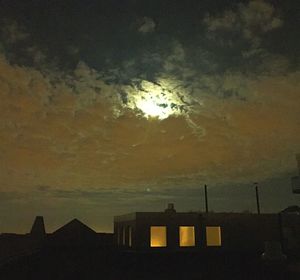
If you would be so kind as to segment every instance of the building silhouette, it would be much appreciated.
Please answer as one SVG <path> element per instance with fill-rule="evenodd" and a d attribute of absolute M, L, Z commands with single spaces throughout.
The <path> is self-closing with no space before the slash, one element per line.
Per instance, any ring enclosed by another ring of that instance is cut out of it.
<path fill-rule="evenodd" d="M 37 239 L 41 239 L 45 238 L 46 234 L 44 222 L 44 220 L 43 216 L 37 216 L 35 219 L 30 232 L 30 236 Z"/>
<path fill-rule="evenodd" d="M 54 246 L 69 246 L 73 247 L 84 246 L 93 246 L 97 244 L 98 238 L 98 234 L 92 229 L 77 219 L 70 220 L 70 222 L 53 232 L 49 237 L 50 244 Z"/>
<path fill-rule="evenodd" d="M 77 219 L 72 220 L 52 233 L 46 233 L 43 216 L 37 216 L 29 234 L 0 234 L 0 264 L 3 259 L 29 254 L 44 247 L 69 248 L 99 248 L 114 249 L 126 251 L 163 252 L 187 251 L 194 252 L 207 252 L 212 251 L 216 252 L 263 253 L 269 247 L 279 248 L 286 254 L 292 254 L 300 252 L 300 206 L 291 206 L 276 214 L 229 213 L 177 212 L 173 204 L 169 204 L 167 209 L 162 212 L 137 212 L 114 217 L 114 233 L 98 233 Z"/>
<path fill-rule="evenodd" d="M 166 210 L 161 212 L 138 212 L 114 217 L 114 233 L 97 233 L 79 220 L 74 219 L 51 233 L 47 233 L 42 216 L 38 216 L 35 220 L 29 234 L 0 234 L 0 279 L 100 279 L 104 274 L 106 279 L 203 279 L 262 279 L 299 279 L 298 267 L 300 254 L 300 207 L 292 206 L 277 214 L 225 213 L 177 212 L 173 204 L 169 204 Z M 236 274 L 247 276 L 243 278 L 231 277 Z"/>
<path fill-rule="evenodd" d="M 297 154 L 296 157 L 298 165 L 299 176 L 292 177 L 291 179 L 292 183 L 292 187 L 293 193 L 298 194 L 300 194 L 300 154 Z"/>
<path fill-rule="evenodd" d="M 286 210 L 278 214 L 227 213 L 176 212 L 172 204 L 170 212 L 170 206 L 163 212 L 137 212 L 114 217 L 114 242 L 118 248 L 125 250 L 146 251 L 212 251 L 250 253 L 263 253 L 267 247 L 271 246 L 281 248 L 286 252 L 291 252 L 300 250 L 300 215 L 294 208 Z"/>
<path fill-rule="evenodd" d="M 86 225 L 77 219 L 74 219 L 52 233 L 46 233 L 43 216 L 37 216 L 33 223 L 30 233 L 25 234 L 5 233 L 0 234 L 0 265 L 4 261 L 32 254 L 44 248 L 57 248 L 63 250 L 67 248 L 91 248 L 89 247 L 98 248 L 107 248 L 112 246 L 113 242 L 113 233 L 97 233 Z"/>

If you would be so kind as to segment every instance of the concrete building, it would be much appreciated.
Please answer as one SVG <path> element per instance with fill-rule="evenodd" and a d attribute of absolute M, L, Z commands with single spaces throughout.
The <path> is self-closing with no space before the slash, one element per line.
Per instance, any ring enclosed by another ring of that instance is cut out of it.
<path fill-rule="evenodd" d="M 168 208 L 163 212 L 138 212 L 114 217 L 114 241 L 117 247 L 127 250 L 156 251 L 160 250 L 189 251 L 197 251 L 201 250 L 205 251 L 218 250 L 225 252 L 247 252 L 260 253 L 264 252 L 266 244 L 274 244 L 279 247 L 282 245 L 285 239 L 284 230 L 291 234 L 289 239 L 294 238 L 293 248 L 300 248 L 300 228 L 296 230 L 293 225 L 297 224 L 300 225 L 300 215 L 289 215 L 289 219 L 285 218 L 287 214 L 262 214 L 240 213 L 180 213 L 176 212 L 172 203 Z M 285 229 L 281 228 L 284 224 Z"/>

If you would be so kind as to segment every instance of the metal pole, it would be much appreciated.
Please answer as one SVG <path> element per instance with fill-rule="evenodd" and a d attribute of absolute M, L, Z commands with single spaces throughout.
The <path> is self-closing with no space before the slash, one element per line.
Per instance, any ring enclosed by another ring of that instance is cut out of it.
<path fill-rule="evenodd" d="M 208 213 L 208 200 L 207 189 L 207 185 L 204 185 L 205 197 L 205 205 L 206 213 Z"/>
<path fill-rule="evenodd" d="M 258 214 L 260 214 L 260 205 L 259 196 L 258 187 L 258 183 L 254 183 L 255 187 L 256 195 L 257 211 Z"/>

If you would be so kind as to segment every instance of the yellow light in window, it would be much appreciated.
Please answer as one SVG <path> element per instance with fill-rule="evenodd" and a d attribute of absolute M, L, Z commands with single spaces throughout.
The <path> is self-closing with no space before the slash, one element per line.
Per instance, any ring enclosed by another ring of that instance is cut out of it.
<path fill-rule="evenodd" d="M 220 246 L 222 245 L 221 240 L 221 230 L 220 226 L 207 226 L 206 229 L 206 240 L 207 246 Z"/>
<path fill-rule="evenodd" d="M 167 231 L 166 226 L 151 226 L 150 229 L 150 246 L 153 247 L 166 247 L 167 245 L 167 237 L 166 235 Z"/>
<path fill-rule="evenodd" d="M 180 243 L 180 247 L 191 247 L 195 246 L 195 233 L 194 226 L 180 226 L 179 231 Z"/>

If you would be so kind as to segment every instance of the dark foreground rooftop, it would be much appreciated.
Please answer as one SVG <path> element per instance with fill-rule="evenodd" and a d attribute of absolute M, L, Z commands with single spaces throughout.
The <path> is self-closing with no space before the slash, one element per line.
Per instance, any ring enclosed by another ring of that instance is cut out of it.
<path fill-rule="evenodd" d="M 32 254 L 18 258 L 11 262 L 7 263 L 0 268 L 0 279 L 10 280 L 11 279 L 26 279 L 30 280 L 41 279 L 45 280 L 62 279 L 86 279 L 90 280 L 97 279 L 113 280 L 122 279 L 134 280 L 135 279 L 162 279 L 166 280 L 171 279 L 186 279 L 190 280 L 203 279 L 236 279 L 250 280 L 257 279 L 296 279 L 300 279 L 300 261 L 296 259 L 290 259 L 285 262 L 279 263 L 265 263 L 261 261 L 260 256 L 254 255 L 226 254 L 222 254 L 214 252 L 206 253 L 177 252 L 155 253 L 136 253 L 118 251 L 114 249 L 66 248 L 63 250 L 58 250 L 52 247 L 49 247 Z"/>
<path fill-rule="evenodd" d="M 118 234 L 96 232 L 78 220 L 74 219 L 51 234 L 46 233 L 42 217 L 37 217 L 29 234 L 0 234 L 0 280 L 20 279 L 25 280 L 87 279 L 124 280 L 144 280 L 151 279 L 174 280 L 179 279 L 196 280 L 223 279 L 244 280 L 265 279 L 300 280 L 300 250 L 287 250 L 288 254 L 278 254 L 271 243 L 262 250 L 223 250 L 219 247 L 202 246 L 195 250 L 185 250 L 179 246 L 165 250 L 132 250 L 132 247 L 121 246 L 116 242 Z M 203 218 L 215 218 L 219 217 L 224 227 L 224 243 L 228 242 L 225 236 L 229 229 L 223 224 L 225 220 L 234 223 L 235 237 L 247 244 L 247 240 L 242 232 L 237 230 L 238 221 L 233 222 L 232 217 L 242 217 L 243 223 L 247 225 L 250 221 L 247 216 L 264 218 L 265 215 L 239 214 L 208 214 Z M 146 220 L 151 223 L 151 217 L 165 218 L 166 226 L 173 226 L 169 223 L 170 218 L 174 225 L 175 217 L 184 217 L 183 222 L 192 217 L 200 218 L 199 213 L 189 213 L 179 214 L 173 211 L 172 213 L 143 213 L 149 216 Z M 282 221 L 293 219 L 293 226 L 299 227 L 298 212 L 292 207 L 278 216 L 285 215 Z M 128 216 L 121 216 L 122 222 L 127 221 Z M 258 228 L 251 228 L 252 232 L 257 232 Z M 262 231 L 264 227 L 258 227 Z"/>

